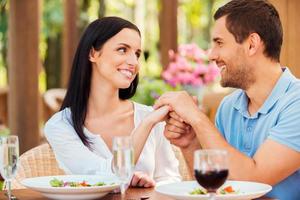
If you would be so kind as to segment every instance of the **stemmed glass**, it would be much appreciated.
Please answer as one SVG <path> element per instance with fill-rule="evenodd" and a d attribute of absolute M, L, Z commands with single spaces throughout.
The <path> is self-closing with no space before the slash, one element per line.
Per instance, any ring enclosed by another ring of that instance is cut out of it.
<path fill-rule="evenodd" d="M 212 149 L 208 149 L 210 150 L 196 150 L 194 153 L 194 174 L 197 181 L 202 187 L 206 189 L 209 194 L 209 198 L 210 200 L 214 200 L 215 198 L 216 192 L 218 188 L 222 186 L 225 182 L 228 176 L 228 156 L 226 151 L 222 150 Z"/>
<path fill-rule="evenodd" d="M 134 166 L 133 148 L 132 139 L 130 136 L 118 136 L 113 138 L 113 148 L 112 146 L 113 154 L 113 169 L 114 173 L 118 176 L 121 182 L 120 185 L 120 189 L 122 197 L 124 196 L 126 188 L 126 183 L 127 185 L 130 180 L 133 172 Z"/>
<path fill-rule="evenodd" d="M 2 176 L 5 180 L 7 184 L 8 188 L 7 189 L 7 195 L 9 200 L 13 199 L 17 199 L 11 194 L 11 180 L 15 177 L 17 169 L 17 164 L 19 156 L 19 146 L 18 137 L 13 135 L 9 136 L 6 136 L 0 137 L 0 171 Z"/>

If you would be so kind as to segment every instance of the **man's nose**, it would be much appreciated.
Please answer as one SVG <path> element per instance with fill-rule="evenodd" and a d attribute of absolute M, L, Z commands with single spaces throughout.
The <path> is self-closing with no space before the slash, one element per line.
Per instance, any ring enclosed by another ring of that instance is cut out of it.
<path fill-rule="evenodd" d="M 218 57 L 215 50 L 213 48 L 209 48 L 211 49 L 208 49 L 208 57 L 209 61 L 216 61 Z"/>

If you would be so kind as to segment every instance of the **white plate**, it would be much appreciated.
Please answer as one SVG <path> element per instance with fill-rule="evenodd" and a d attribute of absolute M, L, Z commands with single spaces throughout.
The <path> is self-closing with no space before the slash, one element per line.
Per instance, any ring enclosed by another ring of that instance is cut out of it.
<path fill-rule="evenodd" d="M 99 198 L 105 195 L 111 191 L 119 187 L 119 179 L 115 176 L 109 176 L 87 175 L 65 175 L 61 176 L 51 176 L 39 177 L 24 179 L 21 183 L 26 187 L 36 191 L 41 192 L 45 196 L 52 199 L 69 200 L 95 199 Z M 94 184 L 98 182 L 103 182 L 107 185 L 102 186 L 80 187 L 51 187 L 50 182 L 54 177 L 60 180 L 67 181 L 81 182 L 84 181 L 88 182 L 90 184 Z"/>
<path fill-rule="evenodd" d="M 260 183 L 253 182 L 239 181 L 226 181 L 223 187 L 231 185 L 235 191 L 239 191 L 238 194 L 215 195 L 217 200 L 243 200 L 257 198 L 262 196 L 268 192 L 273 188 L 269 185 Z M 182 182 L 174 183 L 162 185 L 155 188 L 156 192 L 160 193 L 164 195 L 172 197 L 179 200 L 207 200 L 209 195 L 194 195 L 188 194 L 193 190 L 200 187 L 196 181 L 186 181 Z"/>

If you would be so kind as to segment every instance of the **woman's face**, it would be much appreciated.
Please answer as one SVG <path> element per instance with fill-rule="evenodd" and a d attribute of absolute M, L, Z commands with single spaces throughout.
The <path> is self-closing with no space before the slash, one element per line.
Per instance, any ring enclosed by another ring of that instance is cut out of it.
<path fill-rule="evenodd" d="M 90 60 L 93 64 L 93 78 L 103 80 L 109 83 L 114 87 L 123 89 L 128 88 L 136 76 L 139 70 L 139 59 L 141 52 L 141 39 L 137 31 L 128 28 L 124 28 L 118 33 L 107 41 L 99 51 L 91 50 L 90 56 Z"/>

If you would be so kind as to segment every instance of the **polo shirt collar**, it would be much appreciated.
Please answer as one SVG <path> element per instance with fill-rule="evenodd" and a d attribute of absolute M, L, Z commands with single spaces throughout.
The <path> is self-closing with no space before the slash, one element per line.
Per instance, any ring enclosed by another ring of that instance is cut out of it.
<path fill-rule="evenodd" d="M 258 115 L 258 113 L 265 114 L 267 114 L 269 111 L 281 96 L 285 94 L 293 80 L 296 80 L 296 78 L 290 71 L 287 67 L 282 68 L 283 73 L 275 85 L 271 93 L 266 100 L 262 106 L 258 111 L 258 112 L 254 114 L 251 118 L 256 118 Z M 248 108 L 248 98 L 245 91 L 242 90 L 241 94 L 238 96 L 233 106 L 236 109 L 242 114 L 245 116 L 249 117 Z"/>

